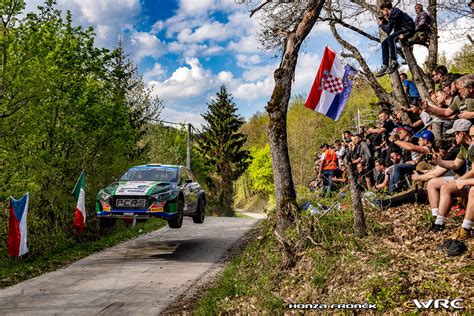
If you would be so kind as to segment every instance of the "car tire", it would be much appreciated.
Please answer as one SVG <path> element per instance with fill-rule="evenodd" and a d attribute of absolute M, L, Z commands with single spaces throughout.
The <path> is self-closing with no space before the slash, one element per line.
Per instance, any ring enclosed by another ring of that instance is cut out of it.
<path fill-rule="evenodd" d="M 110 228 L 114 227 L 116 220 L 115 218 L 98 218 L 98 224 L 100 229 Z"/>
<path fill-rule="evenodd" d="M 192 218 L 194 223 L 201 224 L 204 222 L 205 216 L 205 203 L 204 199 L 200 199 L 199 204 L 197 208 L 196 215 L 195 214 Z"/>
<path fill-rule="evenodd" d="M 181 228 L 183 222 L 184 210 L 183 212 L 184 204 L 182 200 L 183 199 L 178 199 L 177 206 L 177 210 L 175 218 L 168 220 L 168 225 L 170 228 L 177 229 Z"/>

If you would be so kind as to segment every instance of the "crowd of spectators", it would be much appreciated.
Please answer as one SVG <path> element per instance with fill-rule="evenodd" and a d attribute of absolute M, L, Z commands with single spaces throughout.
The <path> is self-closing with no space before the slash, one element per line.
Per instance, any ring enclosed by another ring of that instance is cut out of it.
<path fill-rule="evenodd" d="M 354 171 L 357 184 L 370 204 L 382 208 L 414 202 L 429 203 L 433 219 L 431 229 L 434 233 L 445 230 L 446 219 L 455 202 L 458 211 L 465 212 L 462 224 L 444 244 L 447 253 L 456 255 L 462 253 L 466 246 L 463 241 L 470 237 L 474 221 L 474 170 L 472 166 L 474 153 L 474 74 L 461 75 L 448 73 L 445 66 L 437 66 L 431 76 L 437 84 L 437 90 L 430 91 L 431 101 L 421 100 L 416 88 L 409 83 L 404 84 L 407 94 L 410 99 L 410 107 L 391 112 L 389 105 L 381 104 L 377 125 L 366 128 L 361 128 L 356 134 L 346 129 L 333 144 L 323 144 L 316 158 L 316 176 L 310 185 L 314 190 L 320 188 L 321 195 L 330 195 L 347 184 L 347 166 Z M 406 75 L 401 73 L 402 80 L 407 80 Z"/>

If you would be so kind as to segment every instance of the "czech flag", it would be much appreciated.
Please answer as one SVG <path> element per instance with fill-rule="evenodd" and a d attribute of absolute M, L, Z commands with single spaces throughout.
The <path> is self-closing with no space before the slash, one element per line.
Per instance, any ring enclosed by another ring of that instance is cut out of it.
<path fill-rule="evenodd" d="M 349 98 L 352 87 L 353 78 L 357 72 L 354 68 L 348 65 L 344 65 L 341 59 L 337 56 L 335 52 L 329 48 L 325 47 L 322 60 L 314 82 L 307 100 L 305 106 L 317 112 L 321 113 L 334 120 L 338 120 Z"/>
<path fill-rule="evenodd" d="M 85 196 L 86 180 L 84 170 L 80 174 L 79 179 L 78 179 L 74 189 L 73 194 L 77 201 L 77 204 L 74 216 L 74 227 L 76 231 L 76 235 L 81 235 L 85 227 L 86 218 L 85 201 Z"/>
<path fill-rule="evenodd" d="M 16 200 L 12 197 L 10 197 L 10 215 L 8 237 L 8 254 L 15 257 L 22 256 L 28 252 L 27 245 L 27 217 L 28 209 L 29 195 L 28 193 L 20 199 Z"/>

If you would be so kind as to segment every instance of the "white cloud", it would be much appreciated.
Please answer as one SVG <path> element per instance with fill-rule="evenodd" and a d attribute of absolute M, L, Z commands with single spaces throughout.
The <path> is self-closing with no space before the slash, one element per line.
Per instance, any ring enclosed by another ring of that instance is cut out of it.
<path fill-rule="evenodd" d="M 299 56 L 297 65 L 295 73 L 295 81 L 293 87 L 293 93 L 308 92 L 313 82 L 321 60 L 320 55 L 308 53 L 304 53 Z"/>
<path fill-rule="evenodd" d="M 187 28 L 179 32 L 177 39 L 181 42 L 200 42 L 208 40 L 222 41 L 233 36 L 234 31 L 228 27 L 228 24 L 223 24 L 219 22 L 213 22 L 209 23 L 206 23 L 193 31 L 191 29 Z"/>
<path fill-rule="evenodd" d="M 220 84 L 226 84 L 232 81 L 233 79 L 233 75 L 231 72 L 227 71 L 222 71 L 218 74 L 217 79 Z"/>
<path fill-rule="evenodd" d="M 215 5 L 215 1 L 213 0 L 180 0 L 180 10 L 187 14 L 200 14 L 205 13 L 209 10 L 212 9 Z"/>
<path fill-rule="evenodd" d="M 261 48 L 260 50 L 261 45 L 260 44 L 254 35 L 250 35 L 244 37 L 237 41 L 231 41 L 228 46 L 228 49 L 240 53 L 254 53 L 261 52 Z"/>
<path fill-rule="evenodd" d="M 147 82 L 153 80 L 158 80 L 162 78 L 165 73 L 165 71 L 161 65 L 162 64 L 156 63 L 155 63 L 152 69 L 151 69 L 147 71 L 143 74 L 144 81 Z"/>
<path fill-rule="evenodd" d="M 244 100 L 254 100 L 262 98 L 262 97 L 267 98 L 270 96 L 272 91 L 274 87 L 274 81 L 272 77 L 266 77 L 265 79 L 258 81 L 254 82 L 250 82 L 238 83 L 234 85 L 229 86 L 229 89 L 233 96 L 236 98 Z"/>
<path fill-rule="evenodd" d="M 258 66 L 252 67 L 248 69 L 242 73 L 242 78 L 247 81 L 254 81 L 258 80 L 262 78 L 271 77 L 273 77 L 273 73 L 276 68 L 278 67 L 278 63 L 274 64 L 269 64 L 262 66 Z"/>
<path fill-rule="evenodd" d="M 197 58 L 187 58 L 186 63 L 191 67 L 181 67 L 175 70 L 171 77 L 162 82 L 156 81 L 150 81 L 149 85 L 152 89 L 153 93 L 163 100 L 174 100 L 187 98 L 200 95 L 216 84 L 213 77 L 211 71 L 204 69 Z"/>
<path fill-rule="evenodd" d="M 179 111 L 171 107 L 165 106 L 161 114 L 163 120 L 171 122 L 190 123 L 196 128 L 200 129 L 201 125 L 205 125 L 205 121 L 200 114 L 195 113 L 187 111 Z"/>
<path fill-rule="evenodd" d="M 165 47 L 163 43 L 154 35 L 146 32 L 133 32 L 130 39 L 130 42 L 133 53 L 133 57 L 136 62 L 138 62 L 144 57 L 149 56 L 154 57 L 158 57 L 165 51 Z"/>
<path fill-rule="evenodd" d="M 189 43 L 173 42 L 168 43 L 168 49 L 170 52 L 182 54 L 184 57 L 205 56 L 210 56 L 215 55 L 223 51 L 224 49 L 223 47 L 216 45 L 209 46 L 206 44 Z"/>
<path fill-rule="evenodd" d="M 261 62 L 261 60 L 260 56 L 256 54 L 250 55 L 242 54 L 238 54 L 237 57 L 237 64 L 239 67 L 246 68 L 252 67 Z"/>

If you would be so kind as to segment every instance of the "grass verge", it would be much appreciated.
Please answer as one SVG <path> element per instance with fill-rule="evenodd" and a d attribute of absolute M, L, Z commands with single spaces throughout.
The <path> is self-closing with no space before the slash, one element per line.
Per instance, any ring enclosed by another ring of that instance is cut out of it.
<path fill-rule="evenodd" d="M 302 212 L 300 217 L 301 231 L 309 232 L 310 237 L 295 266 L 287 269 L 282 269 L 280 247 L 273 234 L 274 223 L 272 216 L 260 226 L 256 238 L 236 257 L 229 264 L 216 283 L 198 302 L 194 311 L 195 315 L 222 314 L 279 314 L 291 312 L 287 308 L 289 303 L 349 304 L 376 304 L 377 312 L 403 314 L 421 312 L 405 308 L 403 303 L 419 300 L 464 298 L 464 312 L 470 310 L 474 302 L 471 289 L 473 270 L 472 262 L 474 241 L 469 241 L 469 251 L 462 256 L 447 259 L 436 247 L 460 224 L 460 219 L 450 217 L 447 232 L 440 234 L 428 232 L 425 216 L 429 211 L 428 206 L 408 205 L 383 211 L 365 209 L 369 236 L 365 238 L 358 238 L 352 228 L 352 213 L 347 199 L 341 199 L 341 209 L 330 212 L 319 220 L 314 220 L 320 216 Z M 344 312 L 336 309 L 326 309 L 326 312 Z M 330 201 L 319 200 L 321 204 L 329 205 Z M 311 230 L 306 227 L 309 223 L 313 224 Z"/>
<path fill-rule="evenodd" d="M 3 258 L 0 264 L 0 288 L 9 286 L 59 268 L 96 252 L 115 245 L 119 243 L 153 231 L 165 225 L 166 221 L 155 219 L 150 219 L 143 223 L 139 223 L 133 227 L 128 227 L 122 223 L 117 222 L 117 227 L 109 232 L 101 239 L 84 241 L 73 239 L 62 240 L 56 247 L 35 257 L 28 257 L 28 255 L 20 258 Z"/>

